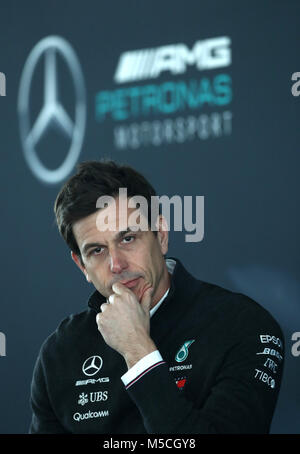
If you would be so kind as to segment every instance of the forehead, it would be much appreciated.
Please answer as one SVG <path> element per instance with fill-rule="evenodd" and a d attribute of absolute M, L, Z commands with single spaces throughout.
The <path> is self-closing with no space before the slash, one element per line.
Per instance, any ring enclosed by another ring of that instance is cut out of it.
<path fill-rule="evenodd" d="M 104 208 L 99 209 L 94 213 L 74 223 L 73 228 L 73 232 L 77 241 L 79 246 L 84 242 L 97 238 L 98 241 L 112 238 L 119 232 L 128 230 L 138 230 L 135 228 L 138 222 L 141 230 L 148 230 L 148 225 L 147 220 L 139 208 L 128 208 L 128 199 L 118 197 L 115 199 Z"/>

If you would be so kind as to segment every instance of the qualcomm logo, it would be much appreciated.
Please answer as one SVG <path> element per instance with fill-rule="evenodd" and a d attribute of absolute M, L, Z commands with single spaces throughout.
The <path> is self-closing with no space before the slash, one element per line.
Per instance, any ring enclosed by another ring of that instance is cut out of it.
<path fill-rule="evenodd" d="M 198 70 L 206 70 L 229 66 L 231 63 L 231 49 L 230 47 L 231 41 L 229 37 L 223 36 L 196 42 L 191 50 L 183 43 L 152 48 L 125 52 L 121 54 L 114 77 L 115 83 L 124 83 L 147 79 L 156 78 L 164 71 L 169 71 L 175 75 L 182 74 L 186 71 L 187 65 L 195 65 Z"/>
<path fill-rule="evenodd" d="M 65 39 L 57 36 L 49 36 L 37 43 L 28 56 L 21 77 L 18 98 L 18 110 L 21 141 L 26 161 L 34 175 L 43 182 L 53 184 L 60 182 L 71 172 L 79 156 L 82 146 L 86 122 L 86 96 L 83 75 L 79 61 L 73 49 Z M 45 167 L 38 157 L 36 149 L 44 134 L 53 126 L 67 137 L 70 142 L 68 152 L 62 163 L 58 168 L 53 170 Z M 58 55 L 63 58 L 68 68 L 73 81 L 75 100 L 75 110 L 74 121 L 69 115 L 59 99 L 58 88 L 57 59 Z M 30 100 L 32 83 L 38 63 L 43 58 L 44 60 L 44 92 L 43 105 L 36 118 L 31 125 L 30 112 Z"/>
<path fill-rule="evenodd" d="M 99 372 L 102 366 L 103 362 L 102 358 L 99 356 L 95 355 L 86 359 L 83 364 L 82 369 L 83 373 L 88 376 L 92 376 Z"/>

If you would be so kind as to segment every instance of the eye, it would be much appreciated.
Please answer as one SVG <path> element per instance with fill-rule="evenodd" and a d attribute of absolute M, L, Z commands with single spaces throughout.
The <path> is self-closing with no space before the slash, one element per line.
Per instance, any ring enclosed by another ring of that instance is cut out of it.
<path fill-rule="evenodd" d="M 98 247 L 94 249 L 93 249 L 90 254 L 91 255 L 98 255 L 102 253 L 104 249 L 103 247 Z"/>
<path fill-rule="evenodd" d="M 127 236 L 122 239 L 123 242 L 126 243 L 131 243 L 135 238 L 134 236 L 130 235 L 131 236 Z"/>

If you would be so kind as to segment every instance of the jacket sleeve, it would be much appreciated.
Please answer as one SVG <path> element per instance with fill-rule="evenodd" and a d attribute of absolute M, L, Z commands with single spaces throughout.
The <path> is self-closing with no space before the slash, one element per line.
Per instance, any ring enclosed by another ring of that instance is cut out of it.
<path fill-rule="evenodd" d="M 43 364 L 43 355 L 41 351 L 35 365 L 31 387 L 31 396 L 30 398 L 32 410 L 32 418 L 29 430 L 29 434 L 56 434 L 67 433 L 58 420 L 52 408 L 49 400 Z"/>
<path fill-rule="evenodd" d="M 230 337 L 232 341 L 225 354 L 215 377 L 209 394 L 205 401 L 200 403 L 196 394 L 192 397 L 190 393 L 186 395 L 178 389 L 169 371 L 168 365 L 164 362 L 159 363 L 141 375 L 127 387 L 127 391 L 142 415 L 145 427 L 148 433 L 174 434 L 174 433 L 187 434 L 258 433 L 268 433 L 276 404 L 280 387 L 283 367 L 283 358 L 284 348 L 282 331 L 276 321 L 270 316 L 255 317 L 251 312 L 244 311 L 230 330 L 234 333 Z M 193 380 L 197 379 L 197 369 L 193 370 Z M 271 355 L 276 351 L 277 357 Z"/>

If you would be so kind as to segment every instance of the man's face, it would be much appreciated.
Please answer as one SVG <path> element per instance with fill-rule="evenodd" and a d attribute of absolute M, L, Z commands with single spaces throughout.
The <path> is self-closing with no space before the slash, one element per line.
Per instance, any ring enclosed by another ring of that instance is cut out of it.
<path fill-rule="evenodd" d="M 131 230 L 130 221 L 130 214 L 137 209 L 129 208 L 119 210 L 120 201 L 118 197 L 113 204 L 96 212 L 91 215 L 76 222 L 73 226 L 73 232 L 81 253 L 83 266 L 76 255 L 72 253 L 73 259 L 86 276 L 88 281 L 93 283 L 96 289 L 103 295 L 107 297 L 113 293 L 112 286 L 115 282 L 120 282 L 132 291 L 140 302 L 144 293 L 148 288 L 153 287 L 153 295 L 152 300 L 154 305 L 162 295 L 162 290 L 166 290 L 164 286 L 166 274 L 166 268 L 163 255 L 168 251 L 168 232 L 162 228 L 161 223 L 156 236 L 151 230 L 144 231 L 140 230 L 136 231 Z M 105 218 L 105 230 L 102 222 Z"/>

